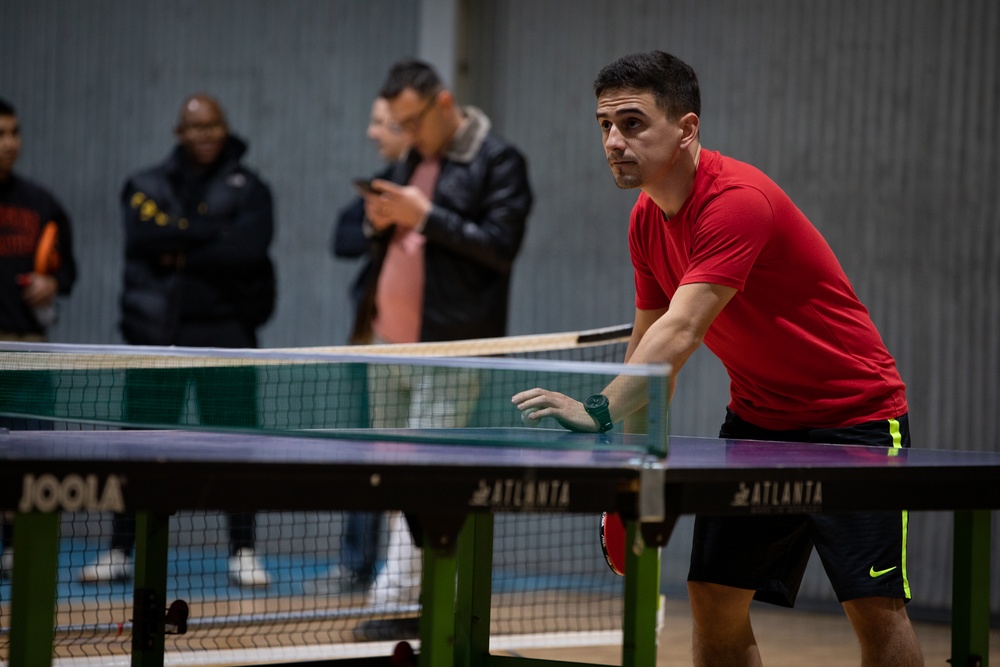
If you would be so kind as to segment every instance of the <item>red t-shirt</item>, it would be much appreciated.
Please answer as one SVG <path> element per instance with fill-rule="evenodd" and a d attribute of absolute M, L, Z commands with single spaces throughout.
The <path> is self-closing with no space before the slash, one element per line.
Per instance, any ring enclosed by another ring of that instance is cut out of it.
<path fill-rule="evenodd" d="M 845 426 L 873 420 L 896 418 L 907 412 L 904 384 L 879 334 L 827 242 L 775 183 L 753 166 L 702 149 L 692 192 L 678 213 L 669 220 L 644 192 L 632 210 L 629 240 L 635 275 L 637 308 L 647 310 L 666 308 L 678 285 L 710 282 L 739 290 L 708 329 L 704 343 L 722 361 L 730 377 L 731 410 L 741 418 L 760 427 L 778 430 Z"/>

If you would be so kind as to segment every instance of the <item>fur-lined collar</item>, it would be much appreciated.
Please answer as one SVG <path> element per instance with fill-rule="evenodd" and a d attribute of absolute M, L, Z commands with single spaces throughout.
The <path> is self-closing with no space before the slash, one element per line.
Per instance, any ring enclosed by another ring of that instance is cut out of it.
<path fill-rule="evenodd" d="M 491 121 L 482 110 L 473 106 L 465 106 L 460 109 L 466 118 L 452 139 L 444 155 L 448 160 L 467 163 L 472 161 L 491 128 Z"/>

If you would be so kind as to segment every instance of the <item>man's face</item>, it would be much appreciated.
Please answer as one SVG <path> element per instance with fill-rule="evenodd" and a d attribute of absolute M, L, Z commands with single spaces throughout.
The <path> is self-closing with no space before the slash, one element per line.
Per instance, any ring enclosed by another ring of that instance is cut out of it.
<path fill-rule="evenodd" d="M 664 111 L 657 106 L 652 93 L 632 90 L 606 90 L 599 96 L 596 115 L 601 128 L 603 143 L 607 159 L 617 186 L 622 189 L 640 188 L 646 186 L 665 185 L 674 172 L 674 166 L 677 162 L 684 133 L 679 123 L 669 120 Z"/>
<path fill-rule="evenodd" d="M 6 179 L 12 171 L 21 151 L 21 141 L 19 125 L 16 117 L 9 115 L 0 115 L 0 179 Z"/>
<path fill-rule="evenodd" d="M 196 98 L 189 101 L 182 111 L 176 133 L 178 140 L 194 163 L 201 166 L 210 166 L 217 161 L 223 149 L 228 132 L 227 126 L 221 111 L 216 104 L 206 100 Z"/>
<path fill-rule="evenodd" d="M 443 107 L 446 93 L 442 91 L 423 99 L 413 88 L 406 88 L 396 97 L 388 101 L 391 116 L 415 149 L 426 158 L 437 155 L 443 150 L 455 130 L 448 125 Z"/>
<path fill-rule="evenodd" d="M 369 124 L 367 130 L 367 135 L 376 145 L 380 156 L 385 160 L 391 162 L 399 160 L 405 152 L 409 144 L 408 136 L 394 121 L 390 112 L 388 101 L 383 98 L 377 98 L 373 104 Z"/>

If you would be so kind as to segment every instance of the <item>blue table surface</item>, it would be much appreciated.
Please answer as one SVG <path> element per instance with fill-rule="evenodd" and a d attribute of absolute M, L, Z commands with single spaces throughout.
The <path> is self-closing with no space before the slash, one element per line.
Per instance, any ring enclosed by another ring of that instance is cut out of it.
<path fill-rule="evenodd" d="M 345 433 L 312 432 L 300 435 L 276 435 L 177 430 L 120 430 L 24 431 L 0 433 L 0 460 L 52 460 L 268 463 L 447 465 L 452 466 L 509 466 L 526 467 L 561 465 L 574 467 L 639 466 L 660 461 L 666 469 L 854 468 L 931 467 L 942 468 L 1000 468 L 1000 452 L 957 451 L 914 448 L 905 450 L 863 446 L 733 440 L 672 436 L 669 441 L 669 457 L 664 461 L 643 453 L 631 436 L 570 433 L 561 429 L 513 428 L 509 429 L 475 429 L 366 431 L 364 439 L 345 438 Z"/>

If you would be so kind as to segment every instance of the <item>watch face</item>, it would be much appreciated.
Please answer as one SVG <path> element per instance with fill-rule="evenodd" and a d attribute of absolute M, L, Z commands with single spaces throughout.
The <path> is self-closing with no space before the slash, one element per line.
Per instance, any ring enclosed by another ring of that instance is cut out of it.
<path fill-rule="evenodd" d="M 585 402 L 585 406 L 587 409 L 594 410 L 599 409 L 608 405 L 608 400 L 603 394 L 598 394 L 589 397 Z"/>

